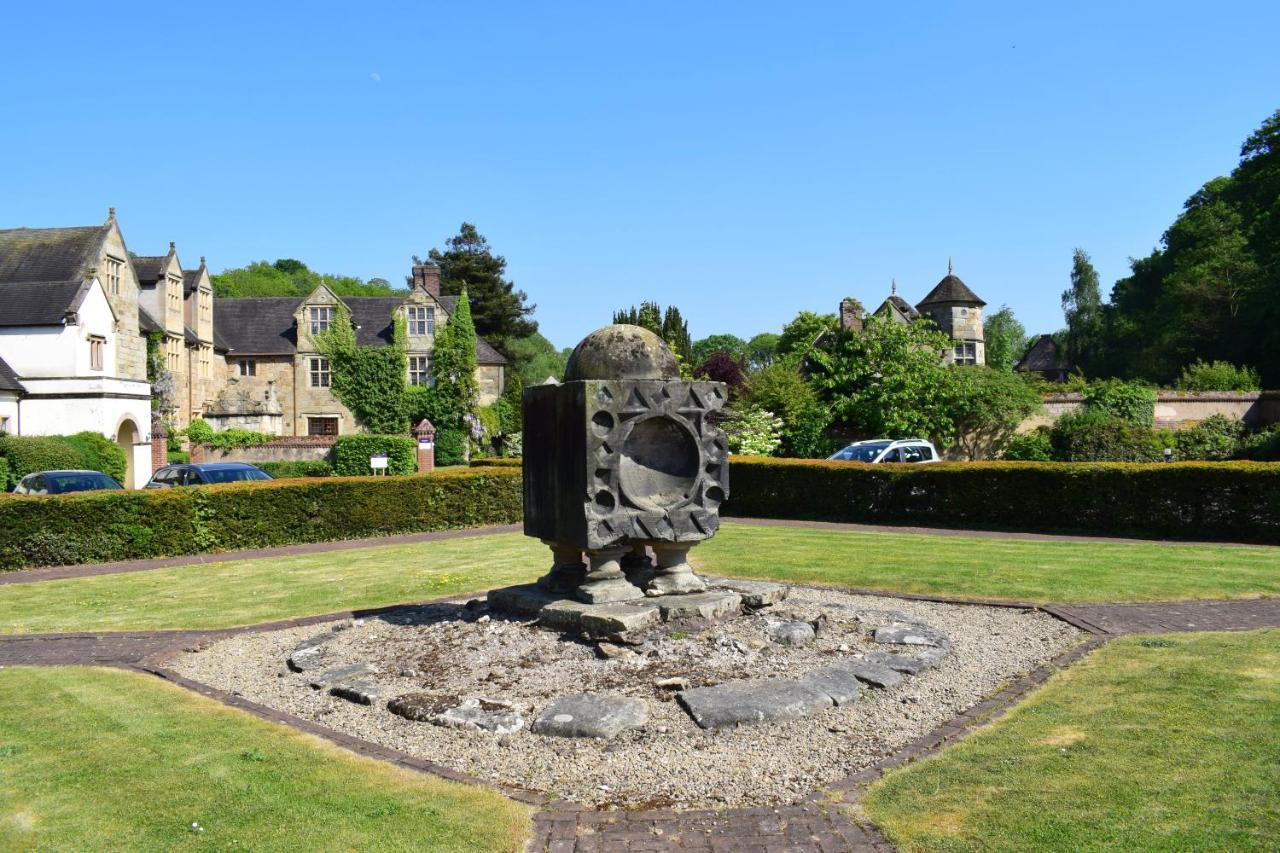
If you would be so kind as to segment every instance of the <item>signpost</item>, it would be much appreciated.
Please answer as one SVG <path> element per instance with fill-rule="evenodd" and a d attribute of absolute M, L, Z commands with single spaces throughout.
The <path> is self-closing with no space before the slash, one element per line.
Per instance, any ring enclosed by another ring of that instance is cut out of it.
<path fill-rule="evenodd" d="M 384 475 L 387 473 L 388 465 L 388 456 L 385 454 L 375 454 L 370 457 L 370 466 L 375 476 L 380 473 Z"/>

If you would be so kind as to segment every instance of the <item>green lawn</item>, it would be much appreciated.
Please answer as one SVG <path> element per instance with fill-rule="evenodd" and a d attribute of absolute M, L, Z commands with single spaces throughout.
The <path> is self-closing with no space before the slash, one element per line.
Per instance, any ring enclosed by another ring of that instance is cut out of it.
<path fill-rule="evenodd" d="M 1280 548 L 1138 543 L 1045 542 L 893 533 L 869 533 L 766 527 L 729 523 L 715 538 L 692 551 L 694 561 L 704 572 L 905 592 L 1042 601 L 1125 601 L 1280 595 Z M 546 571 L 551 557 L 545 546 L 518 533 L 223 563 L 0 587 L 0 633 L 177 628 L 217 628 L 478 591 L 501 585 L 531 581 Z"/>
<path fill-rule="evenodd" d="M 1116 640 L 1058 676 L 1003 720 L 929 759 L 892 772 L 873 786 L 863 804 L 869 816 L 905 851 L 1025 850 L 1275 850 L 1280 825 L 1280 630 L 1243 633 L 1186 634 Z"/>
<path fill-rule="evenodd" d="M 0 848 L 7 850 L 421 850 L 520 850 L 528 828 L 528 813 L 519 805 L 487 789 L 454 784 L 347 753 L 322 741 L 252 717 L 146 676 L 96 668 L 10 668 L 0 671 Z"/>
<path fill-rule="evenodd" d="M 889 591 L 1044 602 L 1137 601 L 1200 598 L 1236 598 L 1280 595 L 1280 547 L 1241 547 L 1141 542 L 1038 541 L 897 533 L 868 533 L 726 524 L 718 536 L 691 551 L 692 560 L 707 572 Z"/>

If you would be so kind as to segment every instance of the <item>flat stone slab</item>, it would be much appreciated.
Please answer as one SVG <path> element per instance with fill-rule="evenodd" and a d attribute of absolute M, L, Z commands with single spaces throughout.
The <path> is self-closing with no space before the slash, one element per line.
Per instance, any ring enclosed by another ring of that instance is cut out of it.
<path fill-rule="evenodd" d="M 927 626 L 917 625 L 885 626 L 877 628 L 874 633 L 874 638 L 877 643 L 940 647 L 947 643 L 946 637 L 939 632 Z"/>
<path fill-rule="evenodd" d="M 563 600 L 565 596 L 549 592 L 534 584 L 520 585 L 490 590 L 486 596 L 490 609 L 513 616 L 531 618 L 537 616 L 546 605 Z"/>
<path fill-rule="evenodd" d="M 507 704 L 481 698 L 471 698 L 430 718 L 434 724 L 452 728 L 491 732 L 497 734 L 510 734 L 522 728 L 525 720 Z"/>
<path fill-rule="evenodd" d="M 650 602 L 640 602 L 635 604 L 622 603 L 598 605 L 591 605 L 589 610 L 580 611 L 580 628 L 585 633 L 601 636 L 641 630 L 658 624 L 662 621 L 658 605 Z"/>
<path fill-rule="evenodd" d="M 392 713 L 409 720 L 421 722 L 430 721 L 445 709 L 440 697 L 422 692 L 411 692 L 394 697 L 387 704 L 387 709 Z"/>
<path fill-rule="evenodd" d="M 302 672 L 315 667 L 321 662 L 324 656 L 324 643 L 333 636 L 332 630 L 302 641 L 294 648 L 286 662 L 290 670 L 297 672 Z"/>
<path fill-rule="evenodd" d="M 699 618 L 714 620 L 741 611 L 742 598 L 737 592 L 712 590 L 707 592 L 669 596 L 663 596 L 653 600 L 659 608 L 664 622 L 678 619 Z"/>
<path fill-rule="evenodd" d="M 949 651 L 945 648 L 931 648 L 923 654 L 911 656 L 882 651 L 873 651 L 866 654 L 865 661 L 881 665 L 902 673 L 917 675 L 931 668 L 943 658 Z"/>
<path fill-rule="evenodd" d="M 724 588 L 738 593 L 742 598 L 743 605 L 751 609 L 758 609 L 778 603 L 786 599 L 790 590 L 788 586 L 764 581 L 734 580 L 720 580 L 715 583 L 716 587 Z"/>
<path fill-rule="evenodd" d="M 559 737 L 583 737 L 610 739 L 625 730 L 643 725 L 648 719 L 649 709 L 646 702 L 613 694 L 584 694 L 560 697 L 554 700 L 543 710 L 530 729 L 535 734 Z"/>
<path fill-rule="evenodd" d="M 325 671 L 313 677 L 310 682 L 310 686 L 316 690 L 336 684 L 360 680 L 364 676 L 376 674 L 376 670 L 370 665 L 366 663 L 358 663 L 350 665 L 338 667 Z"/>
<path fill-rule="evenodd" d="M 885 665 L 868 660 L 851 661 L 844 665 L 860 680 L 879 688 L 892 688 L 901 683 L 903 679 L 901 674 Z"/>
<path fill-rule="evenodd" d="M 798 679 L 799 682 L 827 694 L 836 706 L 852 703 L 857 699 L 860 689 L 860 681 L 852 667 L 845 663 L 837 663 L 812 671 Z"/>
<path fill-rule="evenodd" d="M 538 625 L 554 630 L 575 633 L 581 630 L 581 618 L 583 613 L 602 605 L 594 605 L 570 599 L 557 599 L 546 605 L 538 612 Z"/>
<path fill-rule="evenodd" d="M 331 694 L 357 704 L 372 705 L 381 695 L 381 688 L 376 683 L 366 680 L 338 683 L 329 690 Z"/>
<path fill-rule="evenodd" d="M 814 712 L 832 707 L 833 701 L 828 693 L 804 682 L 785 679 L 759 679 L 726 683 L 714 686 L 681 691 L 676 698 L 701 728 L 710 729 L 741 723 L 758 723 L 770 720 L 799 718 Z"/>
<path fill-rule="evenodd" d="M 781 645 L 796 647 L 801 647 L 812 643 L 816 636 L 816 632 L 810 623 L 798 621 L 787 621 L 789 622 L 772 623 L 767 626 L 766 633 L 772 641 Z"/>

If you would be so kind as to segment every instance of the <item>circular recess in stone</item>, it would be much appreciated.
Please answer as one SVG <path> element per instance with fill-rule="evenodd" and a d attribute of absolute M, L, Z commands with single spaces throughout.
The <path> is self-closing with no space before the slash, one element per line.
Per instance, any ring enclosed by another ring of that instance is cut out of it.
<path fill-rule="evenodd" d="M 701 472 L 701 456 L 698 441 L 689 429 L 671 417 L 657 416 L 636 421 L 621 449 L 619 479 L 622 490 L 636 506 L 653 511 L 665 510 L 687 501 Z"/>
<path fill-rule="evenodd" d="M 594 433 L 598 436 L 602 437 L 610 432 L 615 427 L 615 421 L 613 417 L 609 412 L 601 410 L 596 412 L 592 418 L 592 428 Z"/>
<path fill-rule="evenodd" d="M 713 486 L 705 491 L 705 499 L 708 504 L 714 506 L 718 506 L 725 500 L 725 492 L 718 486 Z"/>
<path fill-rule="evenodd" d="M 616 501 L 612 493 L 606 490 L 602 490 L 596 493 L 594 500 L 597 507 L 604 512 L 612 512 L 616 505 Z"/>

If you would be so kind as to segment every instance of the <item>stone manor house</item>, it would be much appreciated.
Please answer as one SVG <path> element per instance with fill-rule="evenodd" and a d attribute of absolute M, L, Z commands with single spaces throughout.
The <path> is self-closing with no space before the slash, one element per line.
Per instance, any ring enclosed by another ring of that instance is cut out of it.
<path fill-rule="evenodd" d="M 946 363 L 958 365 L 985 365 L 984 327 L 982 310 L 986 303 L 973 292 L 954 272 L 949 260 L 947 275 L 914 307 L 897 294 L 896 282 L 892 284 L 890 296 L 873 312 L 875 316 L 906 324 L 926 316 L 955 341 L 954 346 L 943 353 Z M 854 300 L 846 299 L 840 303 L 839 316 L 840 327 L 845 330 L 860 331 L 865 323 L 862 308 Z"/>
<path fill-rule="evenodd" d="M 168 390 L 176 428 L 203 416 L 217 429 L 238 426 L 284 436 L 344 434 L 358 429 L 350 412 L 331 394 L 329 362 L 317 353 L 310 336 L 335 322 L 339 300 L 348 308 L 360 345 L 381 346 L 391 342 L 394 315 L 403 316 L 408 334 L 408 383 L 432 384 L 431 357 L 435 333 L 455 309 L 457 297 L 441 295 L 438 265 L 429 263 L 413 266 L 410 292 L 388 297 L 338 297 L 322 285 L 306 297 L 215 299 L 205 259 L 194 269 L 184 268 L 172 242 L 165 255 L 137 256 L 128 250 L 113 209 L 101 226 L 0 229 L 0 432 L 18 435 L 68 434 L 91 429 L 117 441 L 129 457 L 128 487 L 144 485 L 151 473 L 151 389 L 147 368 L 147 340 L 155 337 L 172 385 Z M 477 378 L 483 403 L 493 402 L 503 392 L 505 358 L 482 339 L 477 339 Z"/>

